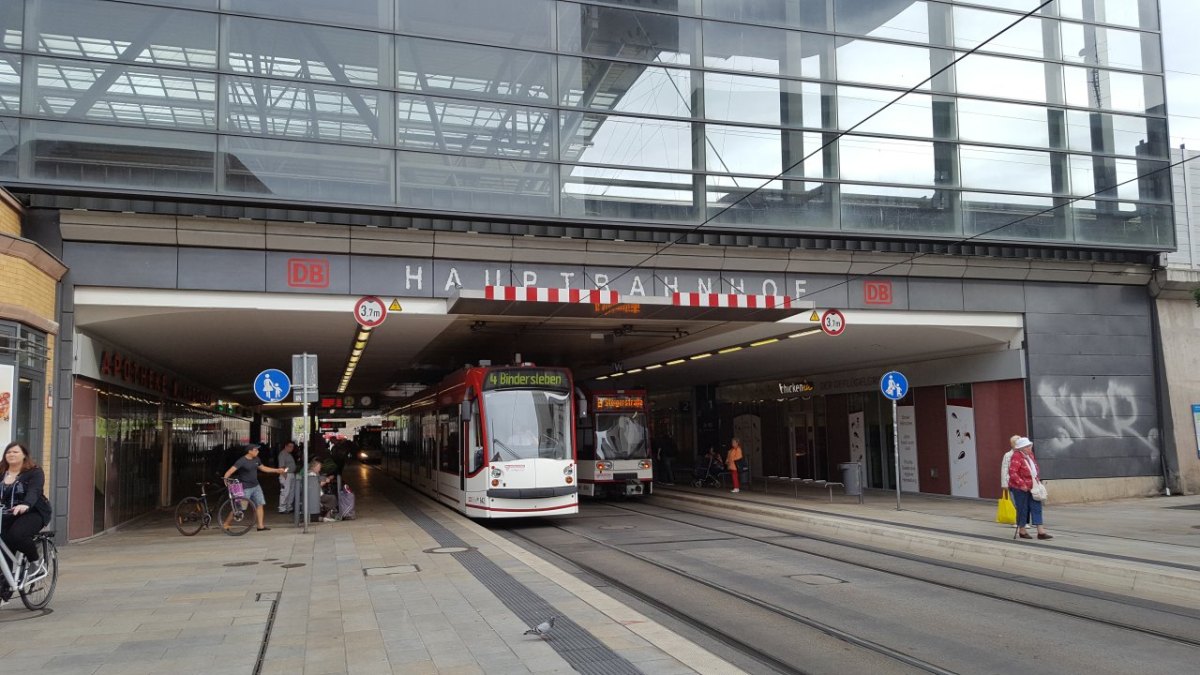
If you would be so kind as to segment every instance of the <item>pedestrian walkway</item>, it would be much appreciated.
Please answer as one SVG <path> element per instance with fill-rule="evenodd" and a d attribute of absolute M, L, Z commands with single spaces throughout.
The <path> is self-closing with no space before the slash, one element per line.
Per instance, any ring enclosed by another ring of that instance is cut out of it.
<path fill-rule="evenodd" d="M 1143 498 L 1081 504 L 1046 504 L 1045 525 L 1054 538 L 1048 541 L 1013 539 L 1014 526 L 995 523 L 996 501 L 909 494 L 902 494 L 898 511 L 895 492 L 867 490 L 862 504 L 837 490 L 832 504 L 824 488 L 799 488 L 756 480 L 752 490 L 734 494 L 716 488 L 656 487 L 655 496 L 667 504 L 675 502 L 718 507 L 728 514 L 731 500 L 737 502 L 737 512 L 784 520 L 816 535 L 1025 576 L 1085 586 L 1188 607 L 1200 607 L 1200 496 Z"/>
<path fill-rule="evenodd" d="M 358 520 L 313 524 L 306 536 L 289 519 L 269 511 L 270 530 L 232 538 L 212 529 L 190 538 L 178 535 L 168 513 L 156 514 L 118 532 L 62 547 L 59 586 L 47 613 L 30 613 L 18 601 L 0 609 L 0 661 L 7 672 L 35 672 L 41 675 L 204 673 L 252 674 L 399 673 L 508 674 L 585 672 L 740 673 L 737 669 L 589 585 L 479 525 L 406 490 L 379 471 L 355 465 L 347 470 L 347 482 L 358 490 Z M 555 628 L 547 640 L 523 632 L 550 616 L 557 616 Z"/>

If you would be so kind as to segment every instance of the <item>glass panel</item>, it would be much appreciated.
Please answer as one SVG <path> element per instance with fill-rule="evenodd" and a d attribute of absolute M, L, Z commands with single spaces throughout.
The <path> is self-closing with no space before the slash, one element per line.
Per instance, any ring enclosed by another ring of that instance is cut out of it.
<path fill-rule="evenodd" d="M 561 157 L 568 161 L 687 170 L 692 168 L 692 156 L 691 123 L 565 111 L 561 115 Z"/>
<path fill-rule="evenodd" d="M 91 121 L 185 128 L 216 128 L 216 74 L 159 69 L 125 64 L 39 58 L 36 63 L 35 100 L 38 113 L 49 116 Z"/>
<path fill-rule="evenodd" d="M 935 183 L 934 156 L 934 143 L 928 142 L 859 137 L 848 135 L 842 137 L 839 142 L 840 174 L 843 179 L 861 181 L 930 184 Z"/>
<path fill-rule="evenodd" d="M 25 128 L 26 141 L 31 143 L 34 178 L 56 183 L 118 186 L 156 190 L 213 192 L 215 138 L 207 135 L 165 130 L 37 121 Z"/>
<path fill-rule="evenodd" d="M 1048 110 L 1043 107 L 967 99 L 959 99 L 957 103 L 958 109 L 958 130 L 960 139 L 965 140 L 1046 147 L 1050 147 L 1050 130 Z"/>
<path fill-rule="evenodd" d="M 141 6 L 91 0 L 37 0 L 28 4 L 32 11 L 32 22 L 37 51 L 49 54 L 204 69 L 214 69 L 217 65 L 217 15 L 164 8 Z"/>
<path fill-rule="evenodd" d="M 1159 76 L 1134 74 L 1075 67 L 1063 67 L 1067 104 L 1081 107 L 1101 108 L 1140 113 L 1164 115 L 1162 80 Z"/>
<path fill-rule="evenodd" d="M 683 14 L 699 14 L 700 0 L 602 0 L 608 4 L 634 6 L 641 9 L 652 10 L 658 10 Z"/>
<path fill-rule="evenodd" d="M 1051 153 L 964 145 L 960 149 L 960 173 L 962 186 L 969 187 L 1010 191 L 1052 193 Z"/>
<path fill-rule="evenodd" d="M 841 188 L 841 229 L 886 233 L 893 232 L 939 234 L 954 234 L 958 230 L 953 211 L 954 191 L 939 189 L 916 189 L 867 185 L 843 184 Z"/>
<path fill-rule="evenodd" d="M 829 126 L 823 118 L 827 108 L 823 105 L 822 85 L 817 83 L 717 73 L 706 73 L 704 86 L 705 116 L 710 119 L 779 126 L 820 128 Z"/>
<path fill-rule="evenodd" d="M 297 82 L 285 82 L 231 76 L 226 78 L 226 129 L 261 136 L 276 136 L 391 145 L 389 105 L 392 97 L 376 91 Z"/>
<path fill-rule="evenodd" d="M 21 49 L 22 45 L 23 25 L 23 15 L 24 3 L 8 1 L 0 4 L 0 47 L 8 49 Z"/>
<path fill-rule="evenodd" d="M 1062 57 L 1064 61 L 1082 64 L 1161 72 L 1158 39 L 1156 35 L 1094 26 L 1062 22 Z"/>
<path fill-rule="evenodd" d="M 595 218 L 649 222 L 693 222 L 698 220 L 698 211 L 694 202 L 693 176 L 686 174 L 675 174 L 616 168 L 563 166 L 561 209 L 563 217 Z"/>
<path fill-rule="evenodd" d="M 822 59 L 829 50 L 832 38 L 822 35 L 777 29 L 711 22 L 704 22 L 704 66 L 712 68 L 744 71 L 762 74 L 798 77 L 821 78 L 826 69 L 822 67 Z"/>
<path fill-rule="evenodd" d="M 1073 204 L 1071 210 L 1075 223 L 1077 241 L 1090 243 L 1156 246 L 1174 246 L 1173 221 L 1170 207 L 1131 203 L 1082 200 Z"/>
<path fill-rule="evenodd" d="M 962 7 L 953 7 L 954 31 L 954 46 L 965 49 L 973 49 L 994 36 L 981 50 L 1040 58 L 1044 57 L 1042 20 L 1030 17 L 1022 19 L 1017 15 L 979 10 Z"/>
<path fill-rule="evenodd" d="M 234 72 L 284 79 L 317 80 L 349 85 L 391 86 L 387 65 L 391 59 L 391 45 L 388 36 L 352 30 L 227 16 L 228 65 Z"/>
<path fill-rule="evenodd" d="M 17 156 L 19 144 L 19 123 L 17 119 L 0 117 L 0 177 L 15 178 L 18 170 Z"/>
<path fill-rule="evenodd" d="M 21 72 L 22 57 L 16 54 L 0 54 L 0 113 L 18 114 L 20 110 Z"/>
<path fill-rule="evenodd" d="M 598 6 L 560 3 L 558 7 L 559 49 L 564 52 L 582 53 L 587 55 L 682 65 L 690 64 L 698 38 L 699 20 Z"/>
<path fill-rule="evenodd" d="M 522 159 L 552 159 L 553 148 L 554 110 L 490 103 L 405 95 L 397 96 L 397 144 L 403 148 Z"/>
<path fill-rule="evenodd" d="M 764 185 L 761 178 L 726 176 L 708 176 L 706 197 L 710 222 L 721 225 L 748 226 L 791 231 L 826 231 L 838 229 L 832 211 L 833 197 L 837 187 L 826 183 L 783 180 L 770 181 Z"/>
<path fill-rule="evenodd" d="M 1168 163 L 1145 160 L 1119 159 L 1107 157 L 1071 155 L 1069 161 L 1071 177 L 1072 194 L 1079 196 L 1096 196 L 1129 200 L 1166 201 L 1169 197 Z"/>
<path fill-rule="evenodd" d="M 773 176 L 784 173 L 790 176 L 829 177 L 824 175 L 825 155 L 822 134 L 818 133 L 756 128 L 707 125 L 705 131 L 707 169 L 716 172 Z"/>
<path fill-rule="evenodd" d="M 1067 239 L 1067 209 L 1055 207 L 1056 203 L 1061 205 L 1065 200 L 1033 196 L 964 192 L 961 197 L 965 235 L 997 239 L 1041 240 L 1063 241 Z"/>
<path fill-rule="evenodd" d="M 754 24 L 775 24 L 787 26 L 821 30 L 827 27 L 825 18 L 826 0 L 702 0 L 702 14 L 708 18 L 725 19 Z"/>
<path fill-rule="evenodd" d="M 460 92 L 481 98 L 519 100 L 530 102 L 553 102 L 553 56 L 497 48 L 483 47 L 401 37 L 397 39 L 397 83 L 399 88 L 431 93 Z"/>
<path fill-rule="evenodd" d="M 226 137 L 224 159 L 225 186 L 228 192 L 334 203 L 392 203 L 392 153 L 381 149 L 338 146 L 302 142 L 234 137 Z"/>
<path fill-rule="evenodd" d="M 838 87 L 838 126 L 844 130 L 853 127 L 875 113 L 879 113 L 860 126 L 855 127 L 856 131 L 875 133 L 924 137 L 929 138 L 934 136 L 932 96 L 922 94 L 908 94 L 895 103 L 891 104 L 902 92 L 846 87 Z"/>
<path fill-rule="evenodd" d="M 638 64 L 572 57 L 560 57 L 558 61 L 560 103 L 565 106 L 580 107 L 616 112 L 628 112 L 659 116 L 690 117 L 692 113 L 692 73 L 688 70 L 662 68 Z"/>
<path fill-rule="evenodd" d="M 851 40 L 837 47 L 837 63 L 838 79 L 903 88 L 911 88 L 931 76 L 931 50 L 927 48 L 907 46 L 859 40 Z M 925 82 L 919 88 L 928 90 L 931 83 Z"/>
<path fill-rule="evenodd" d="M 1005 98 L 1041 102 L 1046 102 L 1055 98 L 1048 95 L 1045 66 L 1041 63 L 1036 62 L 973 54 L 955 64 L 956 84 L 958 92 L 983 96 L 994 96 L 1001 95 Z M 995 84 L 999 82 L 1005 83 L 1000 91 Z"/>
<path fill-rule="evenodd" d="M 1066 17 L 1152 30 L 1159 29 L 1156 0 L 1058 0 L 1057 6 L 1062 17 Z"/>
<path fill-rule="evenodd" d="M 1166 157 L 1167 142 L 1165 121 L 1160 119 L 1127 116 L 1071 110 L 1067 112 L 1067 124 L 1069 147 L 1073 150 L 1129 155 L 1141 157 Z"/>
<path fill-rule="evenodd" d="M 355 25 L 369 28 L 388 29 L 392 28 L 393 0 L 360 0 L 332 3 L 327 0 L 226 0 L 225 9 L 231 12 L 262 15 L 268 17 L 284 19 L 297 19 L 321 23 Z"/>
<path fill-rule="evenodd" d="M 554 214 L 554 169 L 553 165 L 507 160 L 407 152 L 397 152 L 398 166 L 398 182 L 397 203 L 416 208 L 445 210 L 468 213 L 495 213 L 549 216 Z"/>
<path fill-rule="evenodd" d="M 455 0 L 451 2 L 432 2 L 428 0 L 396 0 L 398 17 L 396 26 L 400 32 L 447 38 L 466 43 L 485 43 L 505 46 L 550 49 L 554 48 L 554 3 L 550 0 Z M 340 8 L 341 3 L 333 3 L 334 8 Z"/>
<path fill-rule="evenodd" d="M 835 27 L 838 32 L 862 35 L 879 38 L 924 43 L 931 42 L 929 33 L 931 23 L 929 7 L 926 2 L 914 0 L 834 0 Z M 940 13 L 940 6 L 934 5 L 935 9 Z"/>

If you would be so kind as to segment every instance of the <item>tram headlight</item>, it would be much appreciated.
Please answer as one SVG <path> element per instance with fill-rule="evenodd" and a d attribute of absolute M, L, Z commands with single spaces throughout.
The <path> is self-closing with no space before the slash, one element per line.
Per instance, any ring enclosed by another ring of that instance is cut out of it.
<path fill-rule="evenodd" d="M 499 479 L 503 474 L 502 470 L 498 467 L 493 466 L 490 471 L 490 474 L 493 479 Z"/>
<path fill-rule="evenodd" d="M 640 468 L 641 469 L 647 470 L 652 468 L 652 463 L 648 460 L 643 460 L 638 463 Z"/>
<path fill-rule="evenodd" d="M 598 461 L 596 467 L 597 465 L 597 470 L 601 472 L 606 471 L 611 471 L 613 467 L 613 463 L 610 461 Z"/>
<path fill-rule="evenodd" d="M 573 476 L 575 472 L 575 464 L 569 464 L 563 467 L 563 472 L 564 476 Z"/>

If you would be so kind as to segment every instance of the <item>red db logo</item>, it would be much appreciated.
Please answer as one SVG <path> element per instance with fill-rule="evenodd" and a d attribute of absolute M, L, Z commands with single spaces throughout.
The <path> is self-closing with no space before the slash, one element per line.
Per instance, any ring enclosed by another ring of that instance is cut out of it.
<path fill-rule="evenodd" d="M 891 305 L 893 301 L 891 281 L 866 281 L 864 284 L 864 303 L 870 305 Z"/>
<path fill-rule="evenodd" d="M 329 284 L 329 262 L 325 259 L 290 258 L 287 265 L 287 283 L 289 287 L 298 288 L 327 288 Z"/>

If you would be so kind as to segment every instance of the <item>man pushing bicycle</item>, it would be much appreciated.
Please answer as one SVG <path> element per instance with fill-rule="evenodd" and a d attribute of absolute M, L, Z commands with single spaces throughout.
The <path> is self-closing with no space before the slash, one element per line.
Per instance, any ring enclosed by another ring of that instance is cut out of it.
<path fill-rule="evenodd" d="M 259 458 L 260 444 L 252 443 L 247 446 L 245 455 L 239 458 L 224 474 L 224 479 L 229 479 L 233 474 L 237 473 L 237 479 L 242 485 L 245 499 L 255 505 L 255 509 L 258 531 L 265 531 L 271 529 L 264 524 L 265 496 L 258 481 L 258 472 L 281 474 L 287 474 L 287 468 L 275 468 L 264 466 Z M 231 525 L 232 513 L 221 526 L 226 529 Z"/>

